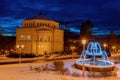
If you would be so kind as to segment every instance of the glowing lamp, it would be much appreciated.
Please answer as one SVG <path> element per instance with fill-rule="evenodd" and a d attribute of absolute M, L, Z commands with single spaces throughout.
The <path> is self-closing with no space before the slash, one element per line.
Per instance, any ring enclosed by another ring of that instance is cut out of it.
<path fill-rule="evenodd" d="M 86 44 L 86 40 L 84 38 L 82 41 L 83 46 L 84 45 Z"/>
<path fill-rule="evenodd" d="M 112 49 L 115 49 L 115 46 L 112 46 Z"/>
<path fill-rule="evenodd" d="M 17 45 L 16 48 L 19 48 L 19 45 Z"/>
<path fill-rule="evenodd" d="M 102 45 L 105 47 L 108 45 L 106 44 Z"/>

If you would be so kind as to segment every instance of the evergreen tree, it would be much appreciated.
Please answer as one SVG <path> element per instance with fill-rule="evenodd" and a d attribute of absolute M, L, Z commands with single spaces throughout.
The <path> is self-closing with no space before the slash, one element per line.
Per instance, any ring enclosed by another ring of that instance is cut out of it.
<path fill-rule="evenodd" d="M 92 37 L 92 32 L 93 24 L 90 20 L 86 20 L 88 21 L 83 22 L 81 26 L 80 33 L 80 38 L 85 38 L 90 40 L 94 37 Z"/>

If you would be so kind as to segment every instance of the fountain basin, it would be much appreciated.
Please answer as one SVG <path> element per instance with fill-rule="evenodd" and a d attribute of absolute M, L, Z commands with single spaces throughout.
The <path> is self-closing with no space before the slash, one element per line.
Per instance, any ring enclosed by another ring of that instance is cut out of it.
<path fill-rule="evenodd" d="M 74 64 L 76 68 L 81 69 L 82 70 L 84 66 L 84 70 L 87 71 L 100 72 L 113 71 L 115 66 L 114 63 L 110 62 L 111 61 L 101 60 L 92 61 L 89 59 L 86 59 L 82 60 L 76 60 Z"/>

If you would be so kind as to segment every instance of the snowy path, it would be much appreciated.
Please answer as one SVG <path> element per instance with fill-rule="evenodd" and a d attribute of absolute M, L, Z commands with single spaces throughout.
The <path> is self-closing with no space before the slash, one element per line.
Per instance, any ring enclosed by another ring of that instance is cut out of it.
<path fill-rule="evenodd" d="M 63 75 L 53 74 L 50 72 L 42 72 L 30 71 L 29 66 L 29 64 L 25 63 L 27 64 L 20 64 L 22 65 L 18 64 L 4 65 L 0 65 L 0 80 L 120 80 L 120 77 L 112 77 L 100 78 L 96 78 L 88 77 L 90 78 L 86 77 L 75 77 Z M 72 62 L 70 62 L 66 61 L 65 63 L 65 67 L 69 67 L 67 68 L 71 71 L 70 72 L 76 71 L 77 70 L 72 70 L 74 69 L 70 66 L 74 63 Z M 31 65 L 35 67 L 36 66 L 40 66 L 46 64 L 51 64 L 51 62 L 42 62 L 40 63 L 31 63 Z M 120 64 L 115 65 L 120 68 Z M 120 74 L 120 72 L 117 73 Z"/>

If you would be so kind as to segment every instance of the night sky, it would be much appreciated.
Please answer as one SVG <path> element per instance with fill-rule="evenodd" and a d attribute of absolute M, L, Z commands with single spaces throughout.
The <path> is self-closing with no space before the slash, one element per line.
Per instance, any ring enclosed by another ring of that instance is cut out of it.
<path fill-rule="evenodd" d="M 81 23 L 88 19 L 92 21 L 94 23 L 93 34 L 96 35 L 108 35 L 111 30 L 115 32 L 116 34 L 120 35 L 120 0 L 0 0 L 0 31 L 3 30 L 8 33 L 11 34 L 15 33 L 16 31 L 16 25 L 20 26 L 21 28 L 22 20 L 23 20 L 30 17 L 36 16 L 41 12 L 47 17 L 54 20 L 59 21 L 63 21 L 68 22 L 68 26 L 70 27 L 71 31 L 75 32 L 79 32 L 79 30 Z"/>

